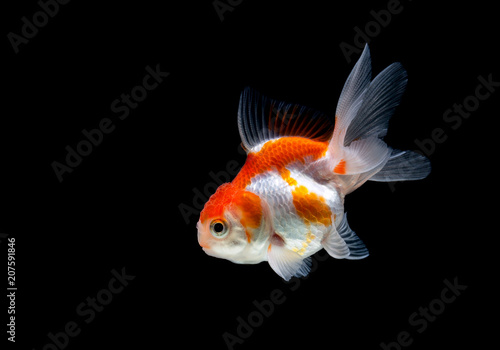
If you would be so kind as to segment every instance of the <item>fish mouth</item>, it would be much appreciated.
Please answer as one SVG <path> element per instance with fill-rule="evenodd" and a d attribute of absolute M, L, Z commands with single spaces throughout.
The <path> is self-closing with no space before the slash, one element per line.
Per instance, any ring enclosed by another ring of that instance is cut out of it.
<path fill-rule="evenodd" d="M 207 244 L 204 239 L 203 241 L 202 235 L 198 230 L 198 242 L 199 244 L 203 249 L 204 250 L 209 248 L 208 244 Z"/>
<path fill-rule="evenodd" d="M 204 242 L 199 240 L 199 244 L 206 253 L 210 248 L 210 246 Z"/>
<path fill-rule="evenodd" d="M 211 250 L 208 248 L 202 247 L 202 250 L 209 256 L 217 258 L 221 258 Z"/>

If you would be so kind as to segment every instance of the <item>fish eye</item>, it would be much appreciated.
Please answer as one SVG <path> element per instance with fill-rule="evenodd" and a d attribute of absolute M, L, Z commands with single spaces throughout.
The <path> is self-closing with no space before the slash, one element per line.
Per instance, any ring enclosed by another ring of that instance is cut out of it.
<path fill-rule="evenodd" d="M 226 222 L 222 220 L 218 219 L 211 221 L 210 227 L 210 231 L 213 236 L 217 238 L 221 238 L 226 236 L 229 230 L 228 231 L 228 226 Z"/>

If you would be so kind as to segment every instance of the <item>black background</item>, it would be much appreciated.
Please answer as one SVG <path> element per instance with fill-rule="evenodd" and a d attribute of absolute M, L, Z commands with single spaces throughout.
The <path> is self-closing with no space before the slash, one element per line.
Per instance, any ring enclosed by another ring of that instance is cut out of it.
<path fill-rule="evenodd" d="M 243 1 L 220 19 L 211 1 L 143 2 L 71 2 L 59 7 L 59 12 L 15 53 L 6 34 L 21 33 L 23 15 L 30 18 L 41 8 L 35 1 L 25 1 L 2 9 L 2 111 L 0 121 L 0 231 L 17 239 L 16 349 L 41 349 L 49 342 L 48 333 L 60 333 L 68 322 L 75 321 L 82 330 L 65 348 L 184 347 L 227 348 L 222 335 L 227 332 L 237 336 L 238 317 L 245 319 L 257 308 L 251 302 L 267 300 L 272 290 L 280 290 L 286 300 L 234 349 L 308 346 L 341 349 L 380 349 L 380 342 L 394 342 L 401 331 L 409 331 L 413 349 L 452 348 L 465 345 L 478 348 L 492 340 L 494 326 L 487 317 L 497 318 L 497 295 L 491 262 L 496 228 L 486 224 L 495 217 L 496 159 L 492 156 L 499 108 L 497 90 L 454 130 L 443 118 L 444 112 L 475 93 L 479 75 L 499 82 L 496 13 L 492 6 L 453 3 L 447 4 L 401 1 L 402 10 L 370 42 L 374 75 L 396 60 L 408 70 L 409 86 L 391 122 L 386 141 L 398 149 L 419 149 L 414 140 L 430 139 L 437 128 L 443 130 L 446 139 L 429 154 L 434 170 L 426 180 L 393 185 L 369 182 L 345 199 L 351 226 L 369 247 L 371 256 L 361 261 L 323 260 L 300 286 L 285 284 L 267 264 L 239 265 L 207 256 L 196 243 L 196 214 L 185 220 L 178 205 L 196 207 L 193 189 L 202 191 L 212 180 L 208 173 L 223 171 L 230 160 L 242 165 L 245 159 L 238 151 L 237 109 L 240 91 L 248 84 L 275 98 L 296 102 L 333 114 L 343 84 L 359 54 L 353 54 L 349 64 L 339 46 L 343 42 L 354 45 L 355 26 L 363 29 L 373 18 L 369 11 L 387 9 L 387 1 L 329 3 L 331 2 Z M 106 116 L 117 127 L 60 183 L 51 166 L 53 161 L 64 162 L 67 144 L 74 148 L 83 139 L 82 130 L 95 129 Z M 121 121 L 109 106 L 113 101 L 142 83 L 146 66 L 157 66 L 171 74 Z M 88 324 L 75 312 L 78 305 L 108 286 L 112 268 L 136 277 Z M 445 278 L 468 287 L 420 334 L 407 318 L 441 296 Z M 2 344 L 11 345 L 2 325 Z M 7 321 L 7 303 L 1 316 Z"/>

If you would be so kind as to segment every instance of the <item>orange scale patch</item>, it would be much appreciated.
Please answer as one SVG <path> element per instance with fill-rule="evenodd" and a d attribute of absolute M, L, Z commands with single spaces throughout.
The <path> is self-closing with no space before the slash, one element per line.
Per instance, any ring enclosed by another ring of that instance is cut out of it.
<path fill-rule="evenodd" d="M 239 212 L 240 222 L 245 229 L 247 240 L 249 243 L 252 238 L 252 231 L 260 226 L 262 218 L 262 210 L 260 197 L 253 193 L 242 190 L 230 183 L 227 183 L 220 186 L 215 193 L 211 196 L 200 214 L 200 219 L 202 223 L 211 219 L 222 218 L 225 210 L 235 206 Z"/>
<path fill-rule="evenodd" d="M 284 137 L 279 139 L 269 141 L 263 146 L 259 152 L 248 154 L 246 162 L 236 177 L 233 181 L 234 185 L 240 188 L 244 188 L 250 184 L 252 178 L 259 174 L 261 174 L 274 168 L 278 170 L 284 178 L 288 177 L 286 166 L 292 163 L 297 162 L 305 163 L 305 158 L 311 156 L 313 161 L 325 156 L 328 146 L 328 142 L 322 142 L 300 137 Z"/>
<path fill-rule="evenodd" d="M 241 212 L 241 218 L 240 222 L 245 229 L 246 236 L 249 243 L 252 238 L 252 231 L 260 226 L 262 218 L 262 209 L 260 197 L 252 192 L 244 191 L 235 199 L 235 203 L 238 207 Z"/>
<path fill-rule="evenodd" d="M 309 191 L 305 186 L 298 186 L 292 191 L 293 203 L 299 216 L 303 219 L 306 224 L 317 223 L 327 226 L 332 224 L 332 212 L 326 202 L 325 198 Z"/>
<path fill-rule="evenodd" d="M 291 186 L 295 186 L 298 184 L 296 180 L 291 177 L 291 173 L 288 169 L 284 168 L 283 169 L 281 172 L 281 175 L 283 179 L 284 180 Z"/>
<path fill-rule="evenodd" d="M 209 219 L 213 219 L 222 217 L 225 209 L 232 202 L 234 197 L 240 190 L 238 189 L 230 183 L 226 183 L 221 185 L 213 195 L 208 200 L 200 214 L 200 219 L 202 223 Z"/>

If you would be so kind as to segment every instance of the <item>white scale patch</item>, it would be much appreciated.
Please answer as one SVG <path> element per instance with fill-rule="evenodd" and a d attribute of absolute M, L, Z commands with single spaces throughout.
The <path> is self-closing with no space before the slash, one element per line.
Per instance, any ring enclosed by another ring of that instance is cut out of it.
<path fill-rule="evenodd" d="M 322 238 L 334 228 L 326 227 L 321 224 L 312 224 L 306 225 L 303 220 L 297 213 L 294 205 L 292 192 L 296 186 L 290 186 L 281 176 L 279 172 L 275 171 L 270 171 L 253 177 L 250 185 L 246 189 L 257 194 L 269 204 L 273 218 L 273 223 L 274 231 L 284 238 L 287 247 L 305 257 L 309 256 L 322 249 L 321 242 Z M 309 191 L 325 198 L 327 204 L 332 212 L 342 215 L 343 211 L 342 201 L 338 193 L 330 187 L 318 183 L 305 174 L 296 169 L 294 166 L 286 167 L 290 172 L 290 177 L 296 181 L 298 186 L 305 186 Z"/>

